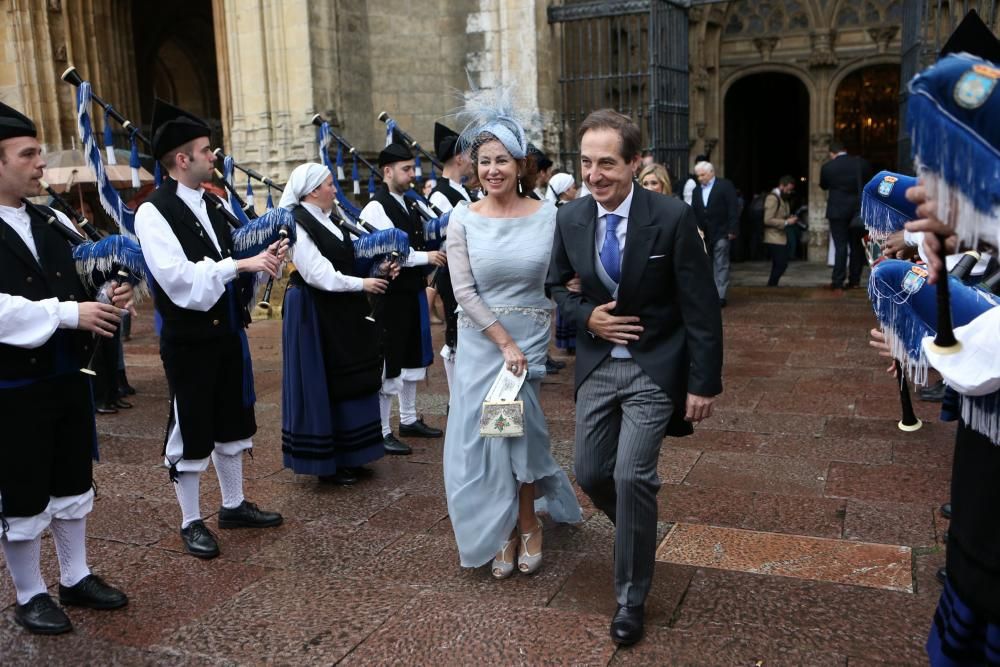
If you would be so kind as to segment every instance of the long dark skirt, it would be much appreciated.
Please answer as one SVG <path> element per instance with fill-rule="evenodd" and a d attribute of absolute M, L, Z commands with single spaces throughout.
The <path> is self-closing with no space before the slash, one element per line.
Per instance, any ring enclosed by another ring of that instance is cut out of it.
<path fill-rule="evenodd" d="M 380 459 L 384 453 L 377 391 L 361 397 L 336 401 L 332 399 L 324 362 L 324 347 L 315 302 L 307 289 L 295 288 L 287 290 L 283 308 L 283 381 L 282 446 L 284 465 L 299 474 L 316 475 L 332 475 L 341 467 L 356 467 Z"/>
<path fill-rule="evenodd" d="M 926 645 L 929 663 L 935 667 L 956 667 L 962 665 L 1000 665 L 1000 625 L 990 622 L 967 605 L 958 595 L 950 583 L 946 581 Z"/>

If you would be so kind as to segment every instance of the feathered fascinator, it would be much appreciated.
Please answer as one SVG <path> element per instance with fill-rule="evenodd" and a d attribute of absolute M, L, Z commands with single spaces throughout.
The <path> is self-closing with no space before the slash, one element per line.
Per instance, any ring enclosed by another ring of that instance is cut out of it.
<path fill-rule="evenodd" d="M 474 149 L 483 142 L 482 135 L 486 134 L 499 140 L 515 159 L 522 159 L 526 156 L 528 143 L 524 128 L 525 118 L 514 108 L 509 88 L 474 90 L 463 94 L 463 107 L 456 115 L 459 121 L 465 124 L 457 143 L 462 151 Z"/>

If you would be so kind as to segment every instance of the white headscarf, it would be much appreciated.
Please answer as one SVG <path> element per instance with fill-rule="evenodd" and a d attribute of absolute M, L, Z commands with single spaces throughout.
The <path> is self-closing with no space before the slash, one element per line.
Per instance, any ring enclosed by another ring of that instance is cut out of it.
<path fill-rule="evenodd" d="M 278 206 L 290 210 L 300 203 L 304 197 L 324 183 L 331 173 L 326 166 L 316 163 L 305 163 L 295 168 L 292 172 L 280 199 Z"/>
<path fill-rule="evenodd" d="M 575 183 L 575 179 L 570 174 L 562 173 L 554 174 L 550 179 L 546 191 L 546 199 L 555 201 Z"/>

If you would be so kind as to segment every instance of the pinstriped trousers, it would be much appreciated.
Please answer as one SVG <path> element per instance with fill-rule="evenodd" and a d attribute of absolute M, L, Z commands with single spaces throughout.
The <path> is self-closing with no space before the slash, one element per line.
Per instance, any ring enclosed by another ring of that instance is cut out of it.
<path fill-rule="evenodd" d="M 657 511 L 656 496 L 661 484 L 657 472 L 658 453 L 674 406 L 667 395 L 632 359 L 618 359 L 607 357 L 584 382 L 577 393 L 575 448 L 575 472 L 578 484 L 588 495 L 596 507 L 605 513 L 615 525 L 615 590 L 618 604 L 632 606 L 643 604 L 651 586 L 654 568 L 657 528 Z"/>

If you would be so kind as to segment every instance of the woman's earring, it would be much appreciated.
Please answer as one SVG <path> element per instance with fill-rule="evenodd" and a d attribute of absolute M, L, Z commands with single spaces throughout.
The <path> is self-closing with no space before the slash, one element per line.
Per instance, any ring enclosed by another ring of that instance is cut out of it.
<path fill-rule="evenodd" d="M 517 192 L 519 196 L 523 196 L 523 193 L 521 176 L 520 173 L 517 178 Z"/>

